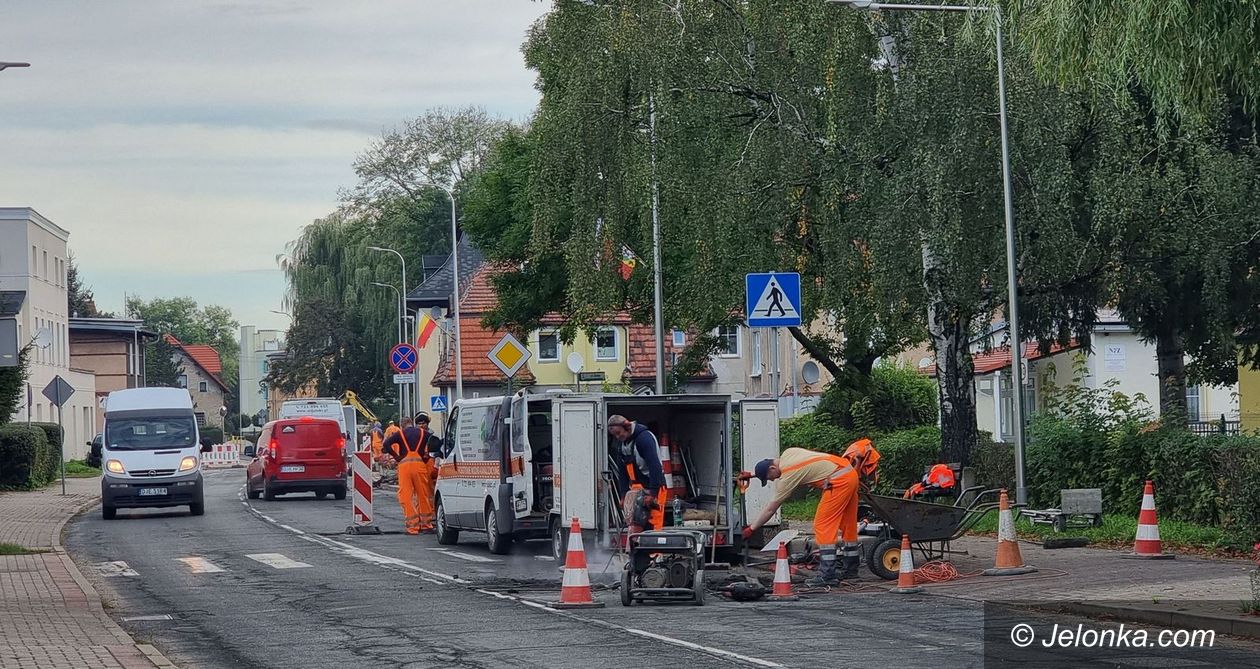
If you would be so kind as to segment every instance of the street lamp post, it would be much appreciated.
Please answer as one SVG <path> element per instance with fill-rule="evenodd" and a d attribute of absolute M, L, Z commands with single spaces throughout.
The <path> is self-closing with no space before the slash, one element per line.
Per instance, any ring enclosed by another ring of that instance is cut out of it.
<path fill-rule="evenodd" d="M 386 287 L 394 291 L 397 295 L 396 306 L 399 308 L 396 334 L 400 343 L 405 340 L 405 334 L 404 332 L 401 294 L 398 288 L 394 285 L 380 282 L 371 282 L 372 285 Z M 408 410 L 406 403 L 405 386 L 400 384 L 397 386 L 400 418 L 406 414 Z"/>
<path fill-rule="evenodd" d="M 999 109 L 1006 248 L 1006 260 L 1008 275 L 1008 317 L 1012 356 L 1013 413 L 1015 446 L 1016 503 L 1027 503 L 1024 464 L 1023 348 L 1019 322 L 1015 226 L 1014 228 L 1012 185 L 1009 154 L 1009 140 L 1003 54 L 1003 16 L 998 6 L 892 4 L 863 0 L 825 0 L 829 2 L 875 11 L 993 12 L 995 17 L 996 62 Z"/>
<path fill-rule="evenodd" d="M 11 68 L 23 68 L 30 67 L 30 64 L 25 62 L 10 62 L 0 61 L 0 71 Z"/>
<path fill-rule="evenodd" d="M 405 295 L 407 291 L 406 277 L 407 278 L 405 257 L 395 249 L 369 245 L 368 250 L 392 253 L 399 258 L 401 265 L 401 287 L 398 298 L 398 305 L 400 328 L 399 344 L 408 341 L 405 317 L 406 312 L 405 305 Z M 404 406 L 401 410 L 407 415 L 415 414 L 409 403 L 410 395 L 409 390 L 404 384 L 403 389 Z"/>
<path fill-rule="evenodd" d="M 451 188 L 435 183 L 421 183 L 417 185 L 439 189 L 446 193 L 450 201 L 451 209 L 451 244 L 453 300 L 452 309 L 454 320 L 455 393 L 455 399 L 462 399 L 463 394 L 461 331 L 460 316 L 459 268 L 458 245 L 458 229 L 455 197 Z"/>

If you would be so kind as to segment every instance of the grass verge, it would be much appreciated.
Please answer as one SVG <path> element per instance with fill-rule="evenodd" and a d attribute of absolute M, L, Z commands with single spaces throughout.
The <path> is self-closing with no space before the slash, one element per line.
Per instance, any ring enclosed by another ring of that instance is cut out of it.
<path fill-rule="evenodd" d="M 47 551 L 43 549 L 34 549 L 15 544 L 0 542 L 0 555 L 22 555 L 42 553 Z"/>
<path fill-rule="evenodd" d="M 65 463 L 65 470 L 67 478 L 91 478 L 102 475 L 100 469 L 88 466 L 84 460 L 70 460 Z"/>

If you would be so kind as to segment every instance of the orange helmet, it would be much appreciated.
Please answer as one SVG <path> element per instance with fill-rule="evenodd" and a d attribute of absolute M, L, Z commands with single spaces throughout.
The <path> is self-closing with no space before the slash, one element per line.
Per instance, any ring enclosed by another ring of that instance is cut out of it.
<path fill-rule="evenodd" d="M 875 473 L 880 457 L 880 455 L 869 438 L 862 438 L 852 443 L 846 450 L 842 456 L 852 462 L 856 459 L 861 460 L 859 467 L 862 475 L 869 477 Z"/>

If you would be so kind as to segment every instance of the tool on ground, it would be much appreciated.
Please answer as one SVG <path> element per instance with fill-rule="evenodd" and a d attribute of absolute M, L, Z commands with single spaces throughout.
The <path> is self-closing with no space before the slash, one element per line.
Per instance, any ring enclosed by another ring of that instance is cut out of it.
<path fill-rule="evenodd" d="M 748 581 L 732 583 L 723 587 L 718 591 L 734 600 L 740 602 L 755 601 L 764 598 L 766 594 L 766 590 L 765 586 L 759 583 L 749 582 Z"/>
<path fill-rule="evenodd" d="M 1133 552 L 1122 555 L 1127 558 L 1153 559 L 1175 559 L 1175 554 L 1163 552 L 1159 531 L 1154 492 L 1153 481 L 1147 479 L 1145 483 Z"/>
<path fill-rule="evenodd" d="M 559 602 L 548 602 L 547 607 L 558 609 L 583 608 L 599 608 L 605 605 L 601 602 L 594 601 L 588 575 L 586 559 L 578 517 L 572 519 L 569 534 L 568 547 Z"/>
<path fill-rule="evenodd" d="M 738 489 L 740 496 L 740 522 L 743 527 L 747 527 L 749 523 L 747 512 L 746 495 L 752 475 L 746 471 L 735 477 L 735 483 Z M 741 543 L 742 559 L 740 563 L 746 567 L 748 566 L 748 556 L 749 548 L 748 541 L 744 540 Z"/>
<path fill-rule="evenodd" d="M 789 561 L 786 543 L 781 543 L 777 551 L 775 571 L 772 593 L 768 598 L 773 601 L 794 601 L 799 600 L 799 596 L 795 594 L 791 581 Z"/>
<path fill-rule="evenodd" d="M 631 534 L 628 539 L 628 558 L 623 571 L 620 592 L 622 606 L 630 606 L 634 603 L 648 600 L 690 602 L 698 606 L 704 605 L 705 576 L 704 561 L 705 533 L 697 530 L 673 528 Z"/>
<path fill-rule="evenodd" d="M 917 586 L 914 573 L 913 559 L 909 535 L 903 533 L 901 544 L 899 563 L 898 585 L 889 591 L 898 594 L 910 594 L 922 592 L 922 588 Z"/>
<path fill-rule="evenodd" d="M 1015 528 L 1014 519 L 1011 509 L 1007 491 L 1003 488 L 1000 492 L 999 503 L 998 539 L 994 568 L 983 571 L 985 576 L 1005 576 L 1025 574 L 1035 572 L 1036 568 L 1025 565 L 1021 556 Z"/>

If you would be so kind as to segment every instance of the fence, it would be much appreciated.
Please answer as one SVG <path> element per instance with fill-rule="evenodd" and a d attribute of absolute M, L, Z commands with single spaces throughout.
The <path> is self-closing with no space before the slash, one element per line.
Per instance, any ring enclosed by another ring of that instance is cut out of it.
<path fill-rule="evenodd" d="M 1216 434 L 1221 434 L 1234 436 L 1241 434 L 1241 421 L 1237 420 L 1227 420 L 1226 416 L 1222 415 L 1219 419 L 1206 421 L 1191 421 L 1188 425 L 1191 432 L 1200 436 Z"/>
<path fill-rule="evenodd" d="M 212 446 L 210 451 L 201 453 L 201 461 L 203 466 L 210 467 L 215 467 L 234 466 L 238 464 L 238 449 L 236 444 L 230 443 L 228 444 L 219 444 Z"/>

